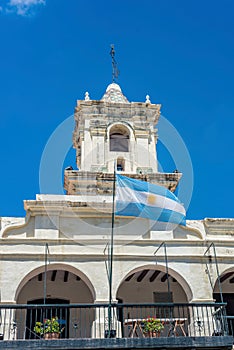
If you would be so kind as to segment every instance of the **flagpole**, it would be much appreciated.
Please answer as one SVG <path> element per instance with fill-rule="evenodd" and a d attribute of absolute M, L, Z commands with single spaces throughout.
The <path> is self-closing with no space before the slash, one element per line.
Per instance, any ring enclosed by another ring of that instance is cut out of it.
<path fill-rule="evenodd" d="M 164 241 L 164 251 L 166 266 L 167 283 L 168 289 L 168 302 L 171 302 L 170 295 L 171 295 L 170 290 L 170 283 L 169 279 L 168 264 L 168 260 L 167 253 L 166 244 Z"/>
<path fill-rule="evenodd" d="M 111 314 L 112 294 L 112 285 L 113 265 L 113 250 L 114 236 L 114 232 L 115 212 L 115 199 L 116 179 L 116 165 L 114 161 L 114 174 L 113 185 L 112 204 L 112 214 L 111 233 L 110 252 L 110 256 L 109 275 L 109 299 L 108 318 L 108 336 L 110 339 L 111 335 Z"/>
<path fill-rule="evenodd" d="M 47 288 L 47 271 L 48 257 L 48 253 L 49 249 L 48 244 L 47 242 L 45 245 L 45 250 L 44 261 L 45 259 L 44 266 L 44 285 L 43 298 L 44 304 L 46 304 Z"/>

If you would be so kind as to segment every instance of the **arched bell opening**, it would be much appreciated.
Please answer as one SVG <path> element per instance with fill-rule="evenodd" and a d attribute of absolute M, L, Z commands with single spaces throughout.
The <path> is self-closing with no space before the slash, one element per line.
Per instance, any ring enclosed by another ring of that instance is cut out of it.
<path fill-rule="evenodd" d="M 109 132 L 110 146 L 110 151 L 113 152 L 129 152 L 129 139 L 130 137 L 128 128 L 121 124 L 117 124 L 113 126 L 112 126 Z"/>

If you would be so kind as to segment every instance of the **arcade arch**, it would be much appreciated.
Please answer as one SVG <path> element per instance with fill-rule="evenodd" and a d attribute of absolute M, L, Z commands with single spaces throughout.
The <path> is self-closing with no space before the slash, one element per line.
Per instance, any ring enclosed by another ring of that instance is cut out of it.
<path fill-rule="evenodd" d="M 26 324 L 25 333 L 26 340 L 37 337 L 34 331 L 34 327 L 37 321 L 43 322 L 45 318 L 57 317 L 63 323 L 64 327 L 61 337 L 90 337 L 92 325 L 95 319 L 95 310 L 91 308 L 62 307 L 61 304 L 79 304 L 84 303 L 90 304 L 94 303 L 95 297 L 95 293 L 94 288 L 86 275 L 79 270 L 67 264 L 50 264 L 47 266 L 46 281 L 46 300 L 44 298 L 44 281 L 45 275 L 44 266 L 38 268 L 32 271 L 27 275 L 23 279 L 19 285 L 16 292 L 16 300 L 17 304 L 42 304 L 46 301 L 46 304 L 50 304 L 55 305 L 44 308 L 29 308 L 22 311 L 17 309 L 15 316 L 15 322 L 19 334 L 24 334 L 22 319 L 23 316 Z M 77 334 L 77 325 L 80 325 L 79 329 Z"/>
<path fill-rule="evenodd" d="M 183 317 L 187 320 L 189 313 L 189 309 L 186 307 L 176 307 L 170 306 L 166 303 L 187 303 L 191 300 L 192 296 L 190 288 L 184 279 L 177 273 L 173 270 L 169 269 L 168 276 L 164 266 L 156 265 L 147 265 L 138 267 L 127 274 L 120 284 L 117 291 L 116 298 L 119 303 L 130 304 L 128 305 L 119 306 L 118 320 L 124 325 L 122 328 L 122 333 L 125 334 L 129 331 L 126 328 L 126 320 L 137 319 L 141 320 L 150 317 L 157 317 L 161 319 L 167 319 L 170 317 L 179 318 Z M 168 334 L 169 330 L 167 325 L 165 325 L 164 334 Z M 141 307 L 133 304 L 143 304 Z M 168 290 L 168 282 L 169 280 L 170 290 Z M 183 330 L 187 333 L 187 328 Z"/>
<path fill-rule="evenodd" d="M 116 298 L 124 303 L 146 303 L 161 302 L 188 303 L 192 298 L 192 293 L 190 288 L 186 281 L 175 271 L 169 268 L 169 274 L 168 274 L 171 296 L 169 301 L 168 298 L 168 284 L 166 271 L 164 266 L 156 265 L 148 265 L 144 266 L 141 266 L 133 270 L 126 275 L 120 284 L 117 291 Z"/>
<path fill-rule="evenodd" d="M 71 303 L 93 303 L 95 299 L 95 291 L 93 285 L 84 273 L 70 265 L 64 264 L 50 264 L 47 266 L 46 283 L 47 299 L 59 298 L 68 300 Z M 23 278 L 18 287 L 16 292 L 15 299 L 17 303 L 26 303 L 35 299 L 43 298 L 44 294 L 44 285 L 45 267 L 42 266 L 30 272 Z"/>

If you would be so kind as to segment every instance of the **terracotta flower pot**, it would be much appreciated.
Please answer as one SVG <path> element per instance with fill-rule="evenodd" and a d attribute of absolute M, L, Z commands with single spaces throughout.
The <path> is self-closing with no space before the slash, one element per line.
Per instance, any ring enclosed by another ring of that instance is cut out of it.
<path fill-rule="evenodd" d="M 51 338 L 54 339 L 58 339 L 60 334 L 58 333 L 51 333 Z"/>
<path fill-rule="evenodd" d="M 44 339 L 47 339 L 45 340 L 51 339 L 51 333 L 45 333 L 44 335 Z"/>
<path fill-rule="evenodd" d="M 160 337 L 160 332 L 152 332 L 152 337 Z"/>
<path fill-rule="evenodd" d="M 44 339 L 49 340 L 54 339 L 58 339 L 59 337 L 59 333 L 45 333 L 44 335 Z"/>
<path fill-rule="evenodd" d="M 151 337 L 149 338 L 156 337 L 160 337 L 160 332 L 152 331 L 147 331 L 149 332 L 145 333 L 146 337 Z"/>

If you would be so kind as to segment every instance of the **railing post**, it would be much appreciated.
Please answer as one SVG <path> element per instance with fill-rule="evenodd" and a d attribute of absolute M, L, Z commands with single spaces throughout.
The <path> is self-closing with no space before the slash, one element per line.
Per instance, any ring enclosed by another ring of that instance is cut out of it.
<path fill-rule="evenodd" d="M 93 321 L 92 332 L 92 338 L 114 338 L 116 337 L 121 338 L 122 336 L 121 328 L 121 324 L 122 323 L 117 320 L 117 307 L 115 303 L 111 304 L 111 308 L 109 304 L 105 303 L 105 304 L 98 306 L 95 307 L 96 314 L 96 318 L 94 322 Z M 111 318 L 111 323 L 110 321 Z"/>
<path fill-rule="evenodd" d="M 1 325 L 0 332 L 3 336 L 3 339 L 6 340 L 13 340 L 17 339 L 17 324 L 15 320 L 15 310 L 13 309 L 14 305 L 13 307 L 12 305 L 12 309 L 10 308 L 1 309 Z"/>

